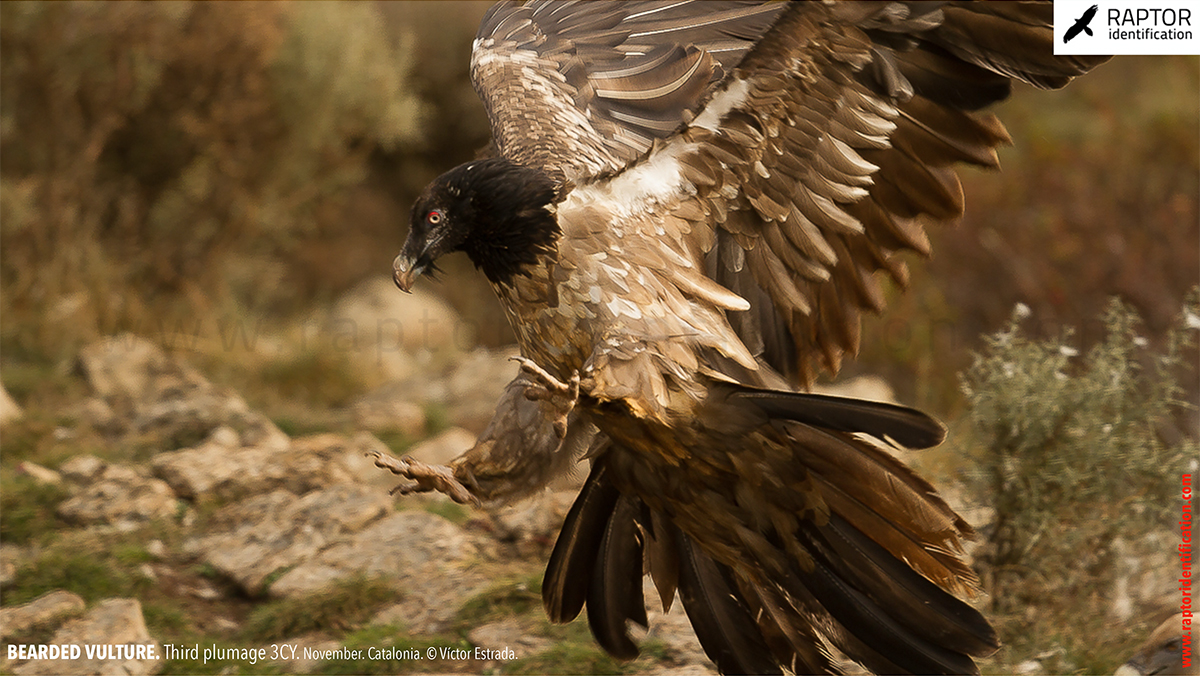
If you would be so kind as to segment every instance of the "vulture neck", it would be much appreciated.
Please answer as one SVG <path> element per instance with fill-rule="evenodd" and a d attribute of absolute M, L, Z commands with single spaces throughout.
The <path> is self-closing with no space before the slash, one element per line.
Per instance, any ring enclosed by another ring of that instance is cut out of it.
<path fill-rule="evenodd" d="M 505 159 L 490 159 L 463 165 L 465 184 L 463 192 L 469 202 L 471 230 L 461 247 L 472 261 L 493 284 L 510 285 L 515 276 L 523 274 L 542 258 L 556 254 L 556 243 L 561 233 L 554 207 L 561 199 L 561 184 L 545 171 L 517 164 Z"/>

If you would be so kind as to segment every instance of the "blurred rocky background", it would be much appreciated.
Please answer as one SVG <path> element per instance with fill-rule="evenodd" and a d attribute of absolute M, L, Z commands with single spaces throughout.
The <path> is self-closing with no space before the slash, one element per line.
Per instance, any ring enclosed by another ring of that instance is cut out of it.
<path fill-rule="evenodd" d="M 471 157 L 488 139 L 487 121 L 466 77 L 470 44 L 486 3 L 4 3 L 0 9 L 0 643 L 100 642 L 219 647 L 512 648 L 514 659 L 210 660 L 4 661 L 0 670 L 15 673 L 344 673 L 614 673 L 711 671 L 679 608 L 653 613 L 640 660 L 620 665 L 595 649 L 582 619 L 563 627 L 547 625 L 540 608 L 540 571 L 573 492 L 570 477 L 531 501 L 498 511 L 469 510 L 436 497 L 390 498 L 391 480 L 364 457 L 375 448 L 442 463 L 471 445 L 514 369 L 510 331 L 483 280 L 463 258 L 408 297 L 390 285 L 390 263 L 404 238 L 410 201 L 433 175 Z M 1179 481 L 1197 449 L 1197 401 L 1196 306 L 1184 307 L 1200 271 L 1200 58 L 1125 57 L 1054 94 L 1023 89 L 998 109 L 1016 143 L 1001 152 L 1003 173 L 964 173 L 968 212 L 961 225 L 932 231 L 933 260 L 913 260 L 912 288 L 865 325 L 863 353 L 836 386 L 925 408 L 949 422 L 951 442 L 910 458 L 981 530 L 974 556 L 987 592 L 977 600 L 997 622 L 1007 645 L 984 668 L 997 673 L 1113 673 L 1174 612 Z"/>

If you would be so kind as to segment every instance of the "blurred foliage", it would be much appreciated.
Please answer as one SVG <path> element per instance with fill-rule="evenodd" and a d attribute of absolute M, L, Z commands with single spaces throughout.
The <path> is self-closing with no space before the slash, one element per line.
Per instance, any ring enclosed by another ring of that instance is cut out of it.
<path fill-rule="evenodd" d="M 1149 345 L 1134 311 L 1114 300 L 1104 314 L 1105 339 L 1081 357 L 1070 332 L 1044 342 L 1027 338 L 1019 324 L 1031 311 L 1021 305 L 1005 330 L 986 339 L 987 346 L 961 380 L 979 453 L 970 488 L 996 511 L 985 531 L 986 545 L 975 557 L 983 570 L 1004 643 L 1018 656 L 1050 654 L 1043 666 L 1051 673 L 1069 673 L 1081 668 L 1107 673 L 1137 646 L 1119 646 L 1106 665 L 1100 656 L 1105 630 L 1123 568 L 1118 560 L 1127 544 L 1143 550 L 1140 536 L 1171 531 L 1179 510 L 1179 477 L 1200 451 L 1194 439 L 1178 444 L 1165 444 L 1156 431 L 1183 402 L 1178 377 L 1185 349 L 1193 345 L 1200 322 L 1200 289 L 1193 289 L 1181 321 L 1166 333 L 1166 351 L 1151 356 L 1152 369 L 1144 369 L 1140 358 Z M 1080 618 L 1096 618 L 1102 622 L 1091 632 L 1081 630 Z"/>
<path fill-rule="evenodd" d="M 407 85 L 411 49 L 388 36 L 374 4 L 45 3 L 11 2 L 0 7 L 0 221 L 5 346 L 36 352 L 63 350 L 97 334 L 131 328 L 145 332 L 151 321 L 206 314 L 233 304 L 266 311 L 310 300 L 321 283 L 301 255 L 304 241 L 345 230 L 343 216 L 351 191 L 367 174 L 371 152 L 415 142 L 422 105 Z"/>
<path fill-rule="evenodd" d="M 3 605 L 20 605 L 53 590 L 64 590 L 77 594 L 88 602 L 114 597 L 137 597 L 152 586 L 151 581 L 116 561 L 113 552 L 105 551 L 74 549 L 64 546 L 56 546 L 47 550 L 30 563 L 17 570 L 14 580 L 4 588 Z"/>
<path fill-rule="evenodd" d="M 361 576 L 333 581 L 324 591 L 300 597 L 276 600 L 259 605 L 250 615 L 243 633 L 247 641 L 268 642 L 319 631 L 346 632 L 365 622 L 377 609 L 398 599 L 399 593 L 384 580 Z"/>
<path fill-rule="evenodd" d="M 34 540 L 52 538 L 52 534 L 64 525 L 55 513 L 59 503 L 67 498 L 68 492 L 62 485 L 44 483 L 26 475 L 16 475 L 6 470 L 0 470 L 0 540 L 7 543 L 24 544 Z"/>

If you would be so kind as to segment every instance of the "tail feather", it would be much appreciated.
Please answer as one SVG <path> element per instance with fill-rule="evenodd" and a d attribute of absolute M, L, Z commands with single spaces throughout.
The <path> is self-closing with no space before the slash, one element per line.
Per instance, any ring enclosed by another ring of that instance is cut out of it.
<path fill-rule="evenodd" d="M 604 463 L 595 463 L 585 484 L 568 513 L 549 560 L 544 578 L 542 594 L 546 612 L 551 621 L 564 624 L 578 616 L 588 596 L 589 586 L 578 581 L 592 579 L 592 574 L 608 523 L 620 494 L 606 475 Z"/>
<path fill-rule="evenodd" d="M 820 635 L 815 632 L 810 624 L 798 622 L 793 604 L 786 600 L 772 586 L 756 586 L 740 578 L 737 580 L 742 598 L 756 619 L 759 629 L 779 664 L 796 674 L 841 673 Z"/>
<path fill-rule="evenodd" d="M 916 449 L 936 446 L 944 440 L 947 431 L 941 423 L 924 413 L 914 409 L 893 404 L 826 395 L 768 390 L 737 386 L 730 396 L 734 399 L 749 401 L 770 418 L 795 421 L 826 429 L 870 434 L 881 439 L 891 439 L 903 446 Z"/>
<path fill-rule="evenodd" d="M 828 546 L 831 561 L 836 561 L 844 578 L 891 614 L 903 616 L 913 632 L 925 640 L 940 645 L 953 645 L 957 651 L 970 655 L 988 655 L 999 647 L 997 638 L 991 627 L 978 611 L 916 572 L 834 513 L 829 527 L 813 534 L 813 539 L 822 538 Z"/>
<path fill-rule="evenodd" d="M 956 674 L 979 673 L 970 657 L 955 649 L 932 643 L 925 639 L 909 621 L 899 621 L 839 572 L 843 562 L 831 560 L 830 552 L 824 550 L 814 538 L 809 540 L 813 563 L 808 572 L 800 567 L 793 568 L 793 575 L 783 576 L 790 593 L 798 593 L 797 584 L 801 585 L 844 630 L 858 637 L 869 638 L 873 651 L 885 657 L 888 662 L 874 662 L 871 655 L 855 654 L 854 647 L 838 639 L 843 635 L 840 631 L 834 637 L 834 644 L 871 670 L 879 672 L 923 674 Z"/>
<path fill-rule="evenodd" d="M 779 673 L 781 666 L 798 673 L 838 673 L 834 650 L 879 673 L 977 673 L 973 658 L 994 653 L 999 643 L 986 619 L 954 594 L 974 588 L 978 580 L 961 558 L 961 539 L 972 531 L 930 485 L 889 454 L 883 438 L 927 445 L 940 438 L 945 428 L 928 416 L 897 405 L 733 387 L 710 397 L 712 408 L 699 410 L 687 469 L 665 472 L 648 447 L 625 448 L 641 439 L 615 440 L 593 459 L 592 472 L 567 518 L 547 569 L 543 598 L 552 621 L 573 620 L 586 602 L 592 632 L 603 649 L 624 660 L 637 656 L 638 649 L 628 632 L 628 622 L 647 624 L 640 577 L 651 573 L 666 609 L 677 592 L 705 651 L 723 673 Z"/>
<path fill-rule="evenodd" d="M 840 513 L 862 532 L 868 533 L 895 556 L 907 561 L 924 575 L 957 591 L 973 591 L 976 587 L 975 574 L 959 559 L 960 539 L 974 534 L 972 528 L 940 498 L 932 486 L 886 452 L 867 441 L 837 432 L 830 432 L 803 425 L 786 425 L 785 430 L 789 439 L 803 450 L 797 454 L 800 461 L 822 487 L 823 497 L 828 505 Z"/>
<path fill-rule="evenodd" d="M 601 542 L 587 595 L 588 622 L 597 641 L 610 654 L 621 659 L 634 659 L 640 652 L 629 635 L 626 621 L 631 620 L 648 629 L 648 623 L 642 589 L 643 542 L 638 537 L 636 517 L 640 511 L 640 505 L 636 498 L 622 495 L 614 506 Z"/>
<path fill-rule="evenodd" d="M 680 579 L 679 592 L 690 621 L 706 653 L 723 674 L 778 674 L 782 673 L 739 590 L 735 588 L 730 570 L 703 554 L 684 533 L 679 533 Z"/>
<path fill-rule="evenodd" d="M 646 534 L 645 569 L 651 576 L 663 605 L 663 611 L 667 612 L 672 607 L 679 581 L 679 553 L 677 541 L 677 528 L 662 515 L 643 507 L 642 523 L 646 524 Z"/>

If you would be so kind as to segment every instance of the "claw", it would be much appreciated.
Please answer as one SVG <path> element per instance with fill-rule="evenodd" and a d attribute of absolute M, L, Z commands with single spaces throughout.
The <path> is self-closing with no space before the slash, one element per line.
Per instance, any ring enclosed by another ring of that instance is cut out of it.
<path fill-rule="evenodd" d="M 558 418 L 553 421 L 555 434 L 560 439 L 565 437 L 568 424 L 567 417 L 574 408 L 579 397 L 581 379 L 578 371 L 573 372 L 569 380 L 564 382 L 550 374 L 531 360 L 519 356 L 510 358 L 519 363 L 523 371 L 531 375 L 539 383 L 526 388 L 524 395 L 530 401 L 547 401 L 558 410 Z"/>
<path fill-rule="evenodd" d="M 374 464 L 381 469 L 385 469 L 412 482 L 400 484 L 391 490 L 391 494 L 407 495 L 417 493 L 435 491 L 446 495 L 459 504 L 471 504 L 481 507 L 481 501 L 455 477 L 452 468 L 442 465 L 429 465 L 406 456 L 399 459 L 379 451 L 370 451 L 365 454 L 374 457 Z"/>
<path fill-rule="evenodd" d="M 568 396 L 573 401 L 578 398 L 580 379 L 578 371 L 573 373 L 569 381 L 565 383 L 548 372 L 531 360 L 520 356 L 516 356 L 509 359 L 518 362 L 521 366 L 522 370 L 534 377 L 548 391 L 556 394 Z"/>

